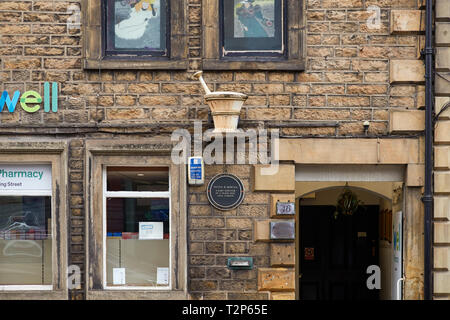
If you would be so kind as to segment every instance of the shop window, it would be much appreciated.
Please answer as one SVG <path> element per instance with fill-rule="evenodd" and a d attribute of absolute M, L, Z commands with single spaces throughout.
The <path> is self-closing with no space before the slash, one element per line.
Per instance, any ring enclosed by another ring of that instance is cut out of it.
<path fill-rule="evenodd" d="M 86 247 L 88 276 L 86 294 L 88 299 L 135 299 L 139 297 L 146 299 L 183 299 L 187 298 L 186 271 L 187 266 L 186 239 L 186 183 L 185 166 L 172 163 L 170 154 L 172 147 L 171 142 L 165 143 L 165 139 L 159 139 L 155 142 L 147 142 L 143 139 L 139 141 L 107 141 L 99 140 L 86 142 L 89 183 L 86 197 L 87 203 L 88 234 Z"/>
<path fill-rule="evenodd" d="M 17 166 L 4 165 L 0 166 L 0 187 L 2 191 L 0 195 L 0 286 L 17 285 L 26 285 L 47 286 L 52 284 L 52 238 L 51 197 L 52 191 L 51 180 L 51 166 L 43 166 L 21 165 Z"/>
<path fill-rule="evenodd" d="M 67 265 L 66 198 L 65 183 L 66 179 L 64 158 L 66 147 L 65 143 L 50 143 L 42 142 L 38 146 L 45 149 L 37 149 L 36 144 L 21 142 L 0 143 L 0 285 L 0 300 L 4 296 L 14 299 L 67 299 Z M 30 148 L 34 148 L 33 154 L 29 153 Z M 36 162 L 31 164 L 30 159 Z"/>
<path fill-rule="evenodd" d="M 185 38 L 184 0 L 85 0 L 85 7 L 86 17 L 84 26 L 87 39 L 85 46 L 86 59 L 84 65 L 88 69 L 182 69 L 187 69 L 187 46 Z"/>
<path fill-rule="evenodd" d="M 169 176 L 167 167 L 107 167 L 106 172 L 107 188 L 105 192 L 106 212 L 106 244 L 107 286 L 132 286 L 169 287 L 170 261 L 170 205 Z"/>
<path fill-rule="evenodd" d="M 204 50 L 203 69 L 210 70 L 300 70 L 304 70 L 304 47 L 303 6 L 302 1 L 294 0 L 203 0 L 204 42 Z"/>

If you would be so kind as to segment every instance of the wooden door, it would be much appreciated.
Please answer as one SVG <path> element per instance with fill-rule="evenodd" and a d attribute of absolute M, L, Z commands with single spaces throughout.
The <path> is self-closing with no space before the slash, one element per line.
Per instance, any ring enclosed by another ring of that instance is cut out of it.
<path fill-rule="evenodd" d="M 366 272 L 368 265 L 378 265 L 378 206 L 361 206 L 355 214 L 351 216 L 338 215 L 335 219 L 335 206 L 300 206 L 300 213 L 300 299 L 311 300 L 367 300 L 378 299 L 378 290 L 368 290 L 366 283 L 369 276 Z"/>

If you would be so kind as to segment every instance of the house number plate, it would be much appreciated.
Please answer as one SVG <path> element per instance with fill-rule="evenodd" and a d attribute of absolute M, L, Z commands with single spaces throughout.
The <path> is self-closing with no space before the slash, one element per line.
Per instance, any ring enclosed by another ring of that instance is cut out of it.
<path fill-rule="evenodd" d="M 276 214 L 279 215 L 294 215 L 295 213 L 295 203 L 293 202 L 277 202 L 276 205 Z"/>

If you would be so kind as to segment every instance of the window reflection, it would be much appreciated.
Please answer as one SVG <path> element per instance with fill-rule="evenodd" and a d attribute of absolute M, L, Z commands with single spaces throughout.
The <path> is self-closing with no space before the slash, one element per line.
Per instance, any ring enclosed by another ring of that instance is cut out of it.
<path fill-rule="evenodd" d="M 0 285 L 48 285 L 52 283 L 52 246 L 51 223 L 51 197 L 16 196 L 14 197 L 5 196 L 0 198 Z"/>

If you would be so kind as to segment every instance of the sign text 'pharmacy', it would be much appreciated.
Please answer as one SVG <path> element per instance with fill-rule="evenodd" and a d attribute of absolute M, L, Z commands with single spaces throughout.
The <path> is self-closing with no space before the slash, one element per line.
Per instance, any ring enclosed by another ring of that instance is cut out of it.
<path fill-rule="evenodd" d="M 20 165 L 0 164 L 0 191 L 34 190 L 47 191 L 52 191 L 52 178 L 51 165 L 47 165 L 43 164 L 35 165 L 28 164 Z"/>

